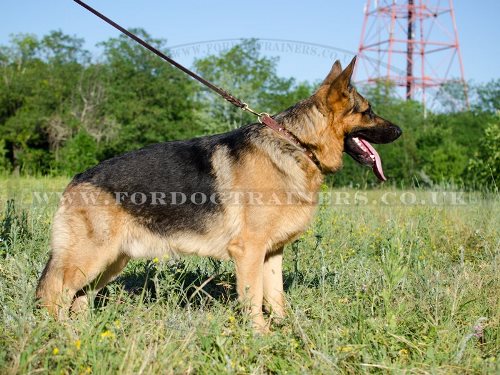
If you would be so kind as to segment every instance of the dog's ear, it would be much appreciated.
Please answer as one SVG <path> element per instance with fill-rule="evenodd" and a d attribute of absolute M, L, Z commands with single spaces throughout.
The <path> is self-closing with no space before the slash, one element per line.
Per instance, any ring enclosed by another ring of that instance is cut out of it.
<path fill-rule="evenodd" d="M 333 65 L 330 71 L 320 86 L 330 86 L 334 81 L 342 72 L 342 68 L 341 64 L 339 60 L 336 60 Z"/>
<path fill-rule="evenodd" d="M 356 56 L 355 56 L 350 63 L 336 78 L 332 83 L 332 88 L 336 90 L 338 92 L 345 92 L 348 90 L 351 80 L 352 74 L 353 74 L 356 61 Z"/>
<path fill-rule="evenodd" d="M 326 106 L 326 110 L 332 110 L 332 104 L 341 100 L 349 96 L 349 91 L 350 81 L 355 68 L 356 57 L 354 57 L 348 66 L 343 71 L 339 61 L 337 60 L 333 65 L 330 72 L 327 76 L 314 95 L 319 101 L 319 103 L 324 103 Z"/>
<path fill-rule="evenodd" d="M 342 67 L 340 61 L 336 60 L 333 65 L 330 71 L 323 81 L 314 94 L 315 97 L 320 99 L 320 102 L 324 102 L 332 84 L 335 80 L 342 72 Z"/>

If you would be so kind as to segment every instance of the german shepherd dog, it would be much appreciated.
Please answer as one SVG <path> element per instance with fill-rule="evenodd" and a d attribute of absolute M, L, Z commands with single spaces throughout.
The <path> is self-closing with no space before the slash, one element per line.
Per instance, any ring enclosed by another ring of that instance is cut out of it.
<path fill-rule="evenodd" d="M 315 156 L 316 164 L 301 149 L 277 132 L 259 123 L 254 123 L 226 133 L 188 140 L 155 144 L 105 161 L 74 177 L 65 191 L 53 221 L 50 258 L 40 278 L 36 293 L 39 303 L 56 316 L 85 308 L 89 302 L 84 291 L 101 289 L 121 272 L 131 258 L 152 258 L 175 254 L 194 254 L 235 261 L 238 298 L 251 314 L 256 330 L 267 330 L 267 325 L 262 311 L 263 303 L 278 319 L 285 315 L 282 273 L 283 246 L 302 234 L 312 220 L 317 203 L 317 194 L 326 174 L 341 170 L 343 151 L 360 163 L 372 167 L 378 178 L 384 179 L 380 158 L 370 143 L 390 143 L 401 135 L 400 128 L 375 114 L 367 100 L 361 96 L 350 83 L 355 63 L 353 59 L 345 71 L 337 60 L 316 92 L 310 97 L 274 116 L 276 121 L 299 139 Z"/>

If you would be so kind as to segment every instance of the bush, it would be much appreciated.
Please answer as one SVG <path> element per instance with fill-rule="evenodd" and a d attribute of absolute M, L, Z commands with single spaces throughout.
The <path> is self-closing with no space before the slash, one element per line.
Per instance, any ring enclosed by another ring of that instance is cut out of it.
<path fill-rule="evenodd" d="M 79 172 L 81 172 L 93 165 L 97 164 L 98 161 L 97 156 L 97 145 L 94 139 L 89 134 L 82 130 L 64 144 L 59 153 L 58 169 L 65 174 L 69 175 L 73 175 Z"/>
<path fill-rule="evenodd" d="M 497 181 L 494 180 L 500 175 L 500 116 L 497 115 L 496 120 L 488 125 L 485 130 L 485 134 L 482 138 L 480 144 L 482 145 L 476 149 L 473 156 L 470 160 L 467 169 L 468 174 L 475 180 L 478 186 L 484 185 L 489 186 L 494 186 L 497 190 Z"/>
<path fill-rule="evenodd" d="M 2 172 L 9 171 L 10 167 L 9 169 L 10 164 L 8 159 L 6 155 L 7 155 L 7 149 L 4 140 L 0 139 L 0 172 Z"/>

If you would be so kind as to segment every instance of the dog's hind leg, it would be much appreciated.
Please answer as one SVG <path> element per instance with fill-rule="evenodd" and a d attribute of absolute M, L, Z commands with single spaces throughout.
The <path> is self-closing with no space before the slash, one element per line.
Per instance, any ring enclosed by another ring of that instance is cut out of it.
<path fill-rule="evenodd" d="M 107 266 L 107 268 L 94 280 L 86 287 L 78 292 L 71 305 L 71 311 L 77 313 L 85 311 L 89 308 L 90 304 L 89 296 L 95 295 L 95 294 L 109 283 L 114 280 L 125 267 L 129 261 L 130 257 L 124 254 L 120 254 L 116 260 Z"/>
<path fill-rule="evenodd" d="M 37 297 L 39 307 L 44 307 L 54 316 L 61 318 L 60 310 L 63 305 L 68 304 L 68 301 L 64 301 L 65 299 L 62 294 L 63 288 L 63 272 L 58 258 L 51 254 L 50 258 L 45 267 L 39 280 L 36 292 L 36 299 Z"/>
<path fill-rule="evenodd" d="M 40 279 L 36 294 L 41 306 L 45 307 L 54 315 L 59 318 L 65 317 L 71 305 L 71 311 L 80 311 L 85 308 L 86 296 L 80 295 L 73 301 L 75 294 L 86 286 L 90 284 L 91 288 L 97 290 L 101 288 L 121 271 L 128 261 L 128 256 L 120 254 L 114 249 L 95 247 L 90 242 L 81 242 L 74 247 L 62 252 L 53 251 L 50 259 Z"/>
<path fill-rule="evenodd" d="M 120 213 L 115 207 L 108 205 L 88 205 L 79 204 L 67 205 L 63 204 L 54 217 L 51 246 L 52 250 L 50 259 L 40 279 L 36 294 L 41 306 L 45 307 L 54 315 L 58 317 L 65 317 L 76 293 L 94 281 L 101 275 L 100 279 L 95 282 L 95 286 L 101 287 L 118 274 L 128 261 L 128 257 L 121 253 L 121 245 L 119 235 L 123 226 Z M 82 309 L 84 298 L 76 298 L 75 310 Z"/>

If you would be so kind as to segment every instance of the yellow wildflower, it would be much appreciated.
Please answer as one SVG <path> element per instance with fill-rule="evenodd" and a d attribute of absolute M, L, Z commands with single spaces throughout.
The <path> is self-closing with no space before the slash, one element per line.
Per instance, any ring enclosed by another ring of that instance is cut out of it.
<path fill-rule="evenodd" d="M 346 345 L 348 346 L 340 346 L 339 348 L 341 352 L 349 352 L 353 351 L 354 348 L 352 346 Z"/>
<path fill-rule="evenodd" d="M 114 337 L 114 333 L 112 331 L 108 330 L 105 331 L 101 333 L 101 338 L 110 338 Z"/>

